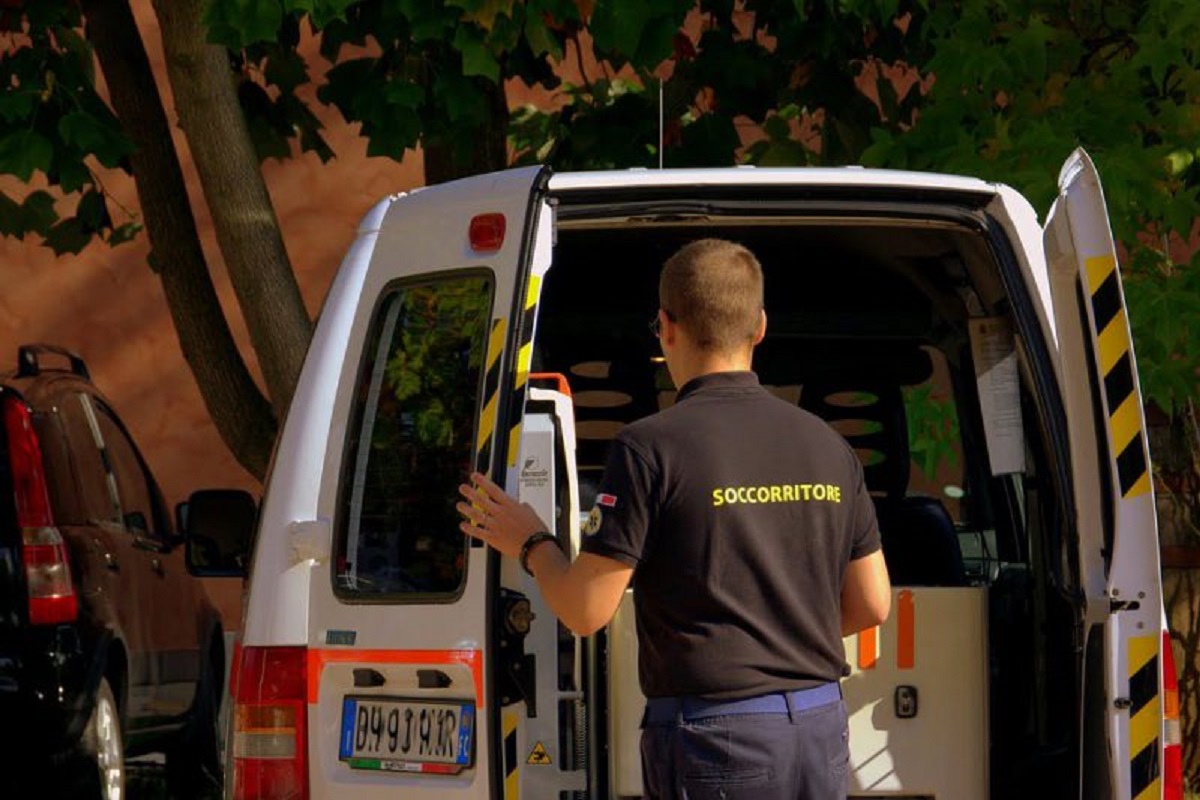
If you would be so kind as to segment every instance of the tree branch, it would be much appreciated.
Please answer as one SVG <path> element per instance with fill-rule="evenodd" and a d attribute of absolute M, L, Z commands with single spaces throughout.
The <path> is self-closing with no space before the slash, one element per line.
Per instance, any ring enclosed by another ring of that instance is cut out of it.
<path fill-rule="evenodd" d="M 208 410 L 223 440 L 241 465 L 258 478 L 264 477 L 277 426 L 270 407 L 251 377 L 234 342 L 211 281 L 191 211 L 184 180 L 153 73 L 128 0 L 82 0 L 88 33 L 108 85 L 111 103 L 135 148 L 130 160 L 152 250 L 150 263 L 160 277 L 184 358 L 190 366 Z"/>
<path fill-rule="evenodd" d="M 207 30 L 202 19 L 205 0 L 152 0 L 161 27 L 169 77 L 180 122 L 195 161 L 214 224 L 219 245 L 250 334 L 276 415 L 282 418 L 290 402 L 306 352 L 312 327 L 284 246 L 279 226 L 237 96 L 234 76 L 226 49 L 207 43 Z"/>

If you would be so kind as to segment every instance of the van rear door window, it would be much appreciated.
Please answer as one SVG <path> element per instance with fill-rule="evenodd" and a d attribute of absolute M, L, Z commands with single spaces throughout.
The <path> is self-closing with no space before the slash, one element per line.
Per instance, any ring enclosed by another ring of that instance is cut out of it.
<path fill-rule="evenodd" d="M 461 591 L 465 579 L 466 545 L 455 508 L 457 489 L 471 469 L 493 290 L 490 277 L 474 272 L 396 286 L 381 297 L 368 336 L 354 401 L 355 408 L 343 468 L 334 577 L 335 592 L 347 600 L 423 600 L 431 596 L 452 599 Z"/>

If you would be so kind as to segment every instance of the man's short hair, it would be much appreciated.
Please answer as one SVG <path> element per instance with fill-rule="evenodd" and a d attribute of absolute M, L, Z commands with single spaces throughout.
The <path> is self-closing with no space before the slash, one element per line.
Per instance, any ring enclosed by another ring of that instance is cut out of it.
<path fill-rule="evenodd" d="M 758 331 L 763 307 L 763 277 L 760 263 L 748 249 L 734 242 L 712 238 L 693 241 L 680 249 L 666 261 L 660 275 L 659 304 L 671 319 L 683 327 L 697 346 L 708 351 L 727 353 L 752 344 Z"/>

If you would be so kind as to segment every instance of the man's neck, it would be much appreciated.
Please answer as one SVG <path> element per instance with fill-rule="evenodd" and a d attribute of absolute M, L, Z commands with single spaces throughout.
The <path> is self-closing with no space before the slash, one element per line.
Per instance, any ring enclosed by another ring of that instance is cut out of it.
<path fill-rule="evenodd" d="M 737 371 L 749 371 L 751 367 L 750 353 L 742 354 L 721 354 L 702 351 L 698 351 L 681 358 L 679 364 L 674 366 L 671 373 L 677 389 L 681 388 L 693 379 L 710 374 Z"/>

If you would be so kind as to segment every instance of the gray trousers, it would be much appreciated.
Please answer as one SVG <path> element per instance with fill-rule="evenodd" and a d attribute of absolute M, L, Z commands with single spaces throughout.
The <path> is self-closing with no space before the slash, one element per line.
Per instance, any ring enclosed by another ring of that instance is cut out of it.
<path fill-rule="evenodd" d="M 689 721 L 681 715 L 668 722 L 645 722 L 640 740 L 645 797 L 662 800 L 846 800 L 849 766 L 848 729 L 845 705 L 841 700 L 814 708 L 783 713 L 761 713 L 706 717 Z"/>

